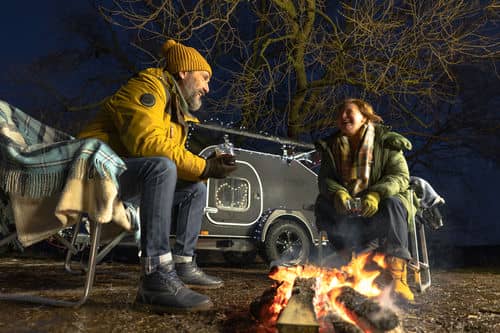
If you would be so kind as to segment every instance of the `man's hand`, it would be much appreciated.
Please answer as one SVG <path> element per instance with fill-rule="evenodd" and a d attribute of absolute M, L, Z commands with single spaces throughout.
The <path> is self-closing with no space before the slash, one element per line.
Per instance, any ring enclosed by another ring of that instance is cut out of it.
<path fill-rule="evenodd" d="M 380 197 L 378 193 L 376 192 L 369 192 L 363 197 L 362 202 L 362 210 L 361 214 L 365 217 L 372 217 L 378 210 L 378 206 L 380 201 Z"/>
<path fill-rule="evenodd" d="M 334 203 L 335 211 L 339 214 L 344 215 L 348 215 L 349 211 L 348 201 L 352 199 L 352 198 L 349 193 L 343 190 L 337 190 L 339 191 L 335 192 L 334 199 Z"/>
<path fill-rule="evenodd" d="M 214 155 L 207 158 L 205 168 L 200 178 L 220 178 L 218 179 L 224 178 L 237 169 L 235 156 L 225 155 L 218 156 Z"/>

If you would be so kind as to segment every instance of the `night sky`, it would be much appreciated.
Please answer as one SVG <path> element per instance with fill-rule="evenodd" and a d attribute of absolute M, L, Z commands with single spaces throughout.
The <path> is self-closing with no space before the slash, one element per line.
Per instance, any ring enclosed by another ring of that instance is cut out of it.
<path fill-rule="evenodd" d="M 2 60 L 1 64 L 3 69 L 7 68 L 10 64 L 17 64 L 27 63 L 47 51 L 58 47 L 57 39 L 53 38 L 57 27 L 57 21 L 52 19 L 61 12 L 56 5 L 57 1 L 40 1 L 32 2 L 28 5 L 24 3 L 10 1 L 2 4 L 2 10 L 0 13 L 0 20 L 1 24 L 0 35 L 3 45 L 1 54 Z"/>
<path fill-rule="evenodd" d="M 3 1 L 0 13 L 0 39 L 2 43 L 2 50 L 0 54 L 0 99 L 5 100 L 29 113 L 32 104 L 24 98 L 23 87 L 11 82 L 12 70 L 29 64 L 39 57 L 63 48 L 67 42 L 61 29 L 61 19 L 81 5 L 86 7 L 87 1 L 69 1 L 46 0 L 25 2 L 19 1 Z M 457 168 L 470 175 L 468 184 L 464 184 L 458 177 L 454 179 L 436 174 L 426 176 L 448 203 L 447 208 L 455 213 L 450 214 L 451 218 L 445 222 L 445 228 L 436 236 L 445 238 L 459 245 L 500 245 L 500 216 L 498 196 L 500 189 L 500 169 L 492 162 L 480 161 L 463 158 L 456 161 Z M 459 225 L 453 220 L 453 214 L 467 219 Z"/>
<path fill-rule="evenodd" d="M 68 45 L 68 40 L 61 28 L 63 20 L 70 13 L 84 6 L 88 6 L 87 1 L 74 1 L 48 0 L 46 1 L 35 1 L 27 3 L 11 1 L 3 3 L 0 13 L 0 39 L 2 43 L 2 50 L 0 54 L 0 98 L 5 100 L 21 108 L 30 107 L 32 103 L 26 100 L 23 87 L 16 82 L 13 82 L 18 75 L 17 72 L 37 59 L 48 54 L 62 49 Z"/>

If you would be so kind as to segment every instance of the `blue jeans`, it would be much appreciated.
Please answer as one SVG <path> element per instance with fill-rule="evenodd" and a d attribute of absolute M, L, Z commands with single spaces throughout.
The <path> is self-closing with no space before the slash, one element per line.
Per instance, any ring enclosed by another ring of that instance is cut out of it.
<path fill-rule="evenodd" d="M 389 255 L 405 259 L 412 259 L 408 249 L 408 229 L 407 220 L 408 214 L 404 206 L 398 198 L 394 197 L 389 197 L 384 199 L 380 202 L 378 211 L 375 215 L 369 218 L 359 217 L 353 217 L 337 214 L 333 205 L 333 201 L 320 194 L 316 202 L 315 210 L 317 227 L 321 230 L 326 231 L 329 239 L 335 248 L 340 249 L 364 249 L 370 242 L 377 241 L 382 244 L 380 250 Z"/>
<path fill-rule="evenodd" d="M 148 273 L 155 270 L 164 260 L 166 254 L 170 255 L 171 251 L 174 255 L 193 257 L 201 226 L 203 210 L 206 202 L 206 185 L 201 182 L 194 182 L 178 181 L 176 166 L 173 161 L 165 157 L 142 157 L 125 159 L 127 170 L 119 177 L 120 187 L 120 198 L 124 201 L 139 201 L 141 228 L 141 256 Z M 176 243 L 172 251 L 169 240 L 173 216 L 176 216 Z"/>

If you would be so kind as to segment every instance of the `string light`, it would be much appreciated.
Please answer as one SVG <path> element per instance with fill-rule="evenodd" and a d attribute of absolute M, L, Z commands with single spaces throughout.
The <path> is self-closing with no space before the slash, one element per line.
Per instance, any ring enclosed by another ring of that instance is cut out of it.
<path fill-rule="evenodd" d="M 258 242 L 262 241 L 261 236 L 262 238 L 262 231 L 264 226 L 267 222 L 271 214 L 274 210 L 275 209 L 268 208 L 262 215 L 252 233 L 252 238 Z"/>
<path fill-rule="evenodd" d="M 216 186 L 215 199 L 216 207 L 223 209 L 244 210 L 248 209 L 249 205 L 249 186 L 247 182 L 239 179 L 230 179 L 224 180 L 222 184 L 217 183 Z M 238 181 L 240 183 L 237 187 L 233 185 Z"/>

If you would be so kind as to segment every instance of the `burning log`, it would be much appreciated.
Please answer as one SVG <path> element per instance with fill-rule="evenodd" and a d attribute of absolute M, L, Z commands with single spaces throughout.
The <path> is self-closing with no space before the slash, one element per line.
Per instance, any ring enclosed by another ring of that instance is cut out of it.
<path fill-rule="evenodd" d="M 329 314 L 324 319 L 324 320 L 327 325 L 331 325 L 333 328 L 335 333 L 363 333 L 363 331 L 354 324 L 351 323 L 346 321 L 340 316 L 336 314 L 331 313 Z"/>
<path fill-rule="evenodd" d="M 361 294 L 349 287 L 342 287 L 340 293 L 336 298 L 336 302 L 342 305 L 346 310 L 350 311 L 358 318 L 361 323 L 365 322 L 373 328 L 382 331 L 388 331 L 397 327 L 399 323 L 398 316 L 390 309 L 381 307 L 378 303 Z"/>
<path fill-rule="evenodd" d="M 264 291 L 262 295 L 253 301 L 250 305 L 250 312 L 253 317 L 254 318 L 259 321 L 264 321 L 268 315 L 267 311 L 273 303 L 278 289 L 279 285 L 274 286 L 269 288 Z"/>
<path fill-rule="evenodd" d="M 277 328 L 280 333 L 295 332 L 318 332 L 319 326 L 316 316 L 313 301 L 315 294 L 314 288 L 315 280 L 314 278 L 308 279 L 296 278 L 293 285 L 292 294 L 286 306 L 280 314 L 277 323 Z"/>

